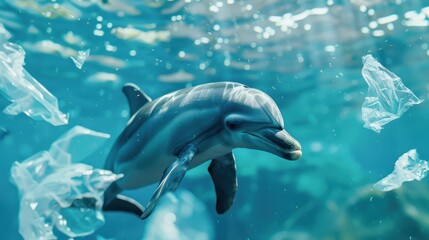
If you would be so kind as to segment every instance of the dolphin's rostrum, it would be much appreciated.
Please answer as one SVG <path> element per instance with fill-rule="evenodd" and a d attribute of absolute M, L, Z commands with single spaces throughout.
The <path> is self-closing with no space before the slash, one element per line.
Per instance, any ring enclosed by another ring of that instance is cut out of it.
<path fill-rule="evenodd" d="M 116 141 L 107 159 L 105 168 L 116 173 L 121 173 L 125 176 L 116 182 L 105 192 L 104 209 L 130 212 L 146 219 L 154 209 L 159 198 L 169 191 L 175 191 L 188 169 L 190 169 L 210 160 L 209 172 L 213 180 L 217 197 L 216 210 L 221 214 L 227 211 L 232 205 L 237 187 L 236 166 L 232 148 L 246 148 L 266 151 L 289 160 L 297 160 L 301 155 L 301 145 L 285 131 L 282 116 L 275 102 L 265 93 L 238 83 L 226 82 L 205 84 L 180 90 L 163 96 L 153 101 L 135 85 L 127 84 L 123 89 L 129 103 L 131 116 L 127 125 Z M 159 181 L 159 184 L 151 200 L 145 209 L 134 200 L 118 194 L 123 190 L 140 188 Z"/>

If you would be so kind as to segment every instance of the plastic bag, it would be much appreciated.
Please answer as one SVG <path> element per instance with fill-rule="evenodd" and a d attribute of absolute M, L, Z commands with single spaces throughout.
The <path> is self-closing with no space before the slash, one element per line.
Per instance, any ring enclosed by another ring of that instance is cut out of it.
<path fill-rule="evenodd" d="M 80 126 L 75 126 L 51 145 L 50 151 L 41 151 L 20 163 L 15 162 L 11 169 L 11 178 L 19 190 L 21 198 L 19 218 L 20 226 L 20 234 L 26 239 L 56 239 L 53 233 L 53 226 L 70 237 L 75 237 L 89 235 L 104 223 L 104 217 L 101 211 L 104 192 L 111 183 L 122 177 L 106 170 L 96 169 L 89 165 L 80 163 L 75 163 L 88 156 L 95 147 L 99 147 L 110 135 L 93 131 Z"/>
<path fill-rule="evenodd" d="M 429 165 L 427 161 L 421 160 L 420 161 L 419 156 L 415 148 L 405 153 L 396 161 L 394 171 L 390 174 L 372 186 L 379 191 L 388 191 L 399 188 L 403 182 L 409 181 L 420 180 L 424 178 L 429 170 Z"/>
<path fill-rule="evenodd" d="M 0 92 L 9 100 L 13 102 L 3 110 L 5 114 L 16 115 L 22 112 L 23 113 L 32 118 L 38 120 L 42 119 L 56 126 L 59 125 L 63 125 L 68 123 L 68 117 L 59 110 L 57 98 L 53 96 L 50 92 L 28 73 L 24 68 L 24 64 L 25 52 L 21 46 L 6 41 L 10 38 L 10 35 L 0 23 Z"/>
<path fill-rule="evenodd" d="M 380 133 L 382 126 L 399 117 L 413 105 L 423 102 L 415 96 L 413 92 L 404 85 L 399 77 L 385 68 L 370 55 L 363 56 L 363 64 L 362 74 L 369 87 L 368 92 L 362 107 L 362 118 L 365 122 L 364 127 Z"/>

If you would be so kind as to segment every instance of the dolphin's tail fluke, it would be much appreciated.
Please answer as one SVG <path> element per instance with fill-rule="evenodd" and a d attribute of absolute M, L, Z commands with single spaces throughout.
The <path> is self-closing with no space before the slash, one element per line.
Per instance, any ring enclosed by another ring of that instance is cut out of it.
<path fill-rule="evenodd" d="M 137 201 L 131 198 L 121 195 L 117 194 L 121 191 L 120 189 L 117 185 L 116 183 L 112 183 L 112 184 L 107 190 L 105 193 L 103 209 L 105 211 L 117 211 L 128 212 L 133 214 L 140 218 L 143 214 L 144 210 L 144 207 L 140 205 Z"/>

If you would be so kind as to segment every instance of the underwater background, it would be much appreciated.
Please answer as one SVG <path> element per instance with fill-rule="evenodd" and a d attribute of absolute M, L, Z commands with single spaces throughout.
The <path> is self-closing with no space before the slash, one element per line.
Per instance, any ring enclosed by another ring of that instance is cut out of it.
<path fill-rule="evenodd" d="M 15 161 L 22 161 L 42 150 L 49 149 L 51 143 L 74 126 L 78 125 L 112 135 L 109 140 L 86 159 L 86 163 L 101 169 L 112 144 L 128 121 L 128 105 L 121 89 L 126 82 L 135 83 L 153 99 L 182 88 L 210 82 L 234 81 L 262 90 L 273 98 L 282 112 L 286 130 L 302 144 L 303 156 L 297 161 L 286 161 L 268 153 L 244 149 L 235 150 L 239 186 L 234 204 L 224 215 L 217 215 L 215 209 L 216 196 L 207 169 L 208 163 L 189 171 L 178 189 L 178 193 L 192 194 L 201 204 L 204 213 L 187 222 L 183 228 L 190 228 L 205 220 L 203 239 L 429 239 L 429 195 L 427 179 L 405 183 L 398 189 L 388 192 L 373 190 L 372 185 L 393 171 L 395 161 L 405 152 L 416 148 L 422 159 L 429 159 L 429 81 L 429 2 L 418 0 L 329 0 L 325 1 L 245 0 L 104 0 L 0 0 L 0 21 L 12 36 L 9 41 L 21 45 L 25 51 L 25 69 L 58 99 L 60 110 L 70 116 L 68 125 L 54 126 L 45 121 L 36 121 L 23 114 L 15 116 L 0 113 L 0 126 L 8 132 L 0 137 L 0 239 L 22 239 L 19 233 L 19 192 L 11 182 L 10 168 Z M 410 108 L 402 117 L 391 122 L 379 133 L 364 128 L 360 110 L 369 87 L 362 76 L 362 57 L 370 53 L 385 67 L 396 74 L 424 102 Z M 86 239 L 163 239 L 149 236 L 148 232 L 161 228 L 163 222 L 141 221 L 127 213 L 104 213 L 106 223 Z M 155 186 L 123 193 L 144 203 L 149 200 Z M 80 70 L 69 57 L 78 57 L 78 51 L 87 50 L 91 52 Z M 11 102 L 0 96 L 0 109 L 6 108 Z M 59 239 L 69 239 L 64 234 L 55 232 Z"/>

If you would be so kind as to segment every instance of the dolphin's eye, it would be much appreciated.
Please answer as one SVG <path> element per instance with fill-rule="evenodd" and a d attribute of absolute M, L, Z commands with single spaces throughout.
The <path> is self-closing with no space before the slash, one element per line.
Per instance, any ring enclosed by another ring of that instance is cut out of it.
<path fill-rule="evenodd" d="M 228 121 L 227 123 L 226 121 L 226 125 L 228 129 L 234 131 L 239 129 L 240 128 L 240 124 L 236 122 L 232 121 Z"/>

